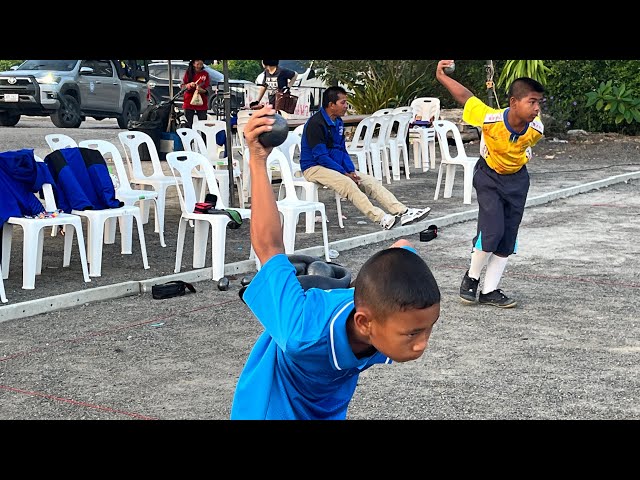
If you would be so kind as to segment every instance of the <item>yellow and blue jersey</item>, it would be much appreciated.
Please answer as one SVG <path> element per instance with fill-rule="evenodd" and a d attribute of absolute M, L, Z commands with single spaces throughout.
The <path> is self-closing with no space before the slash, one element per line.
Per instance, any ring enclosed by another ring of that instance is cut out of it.
<path fill-rule="evenodd" d="M 518 132 L 512 129 L 507 120 L 508 108 L 502 109 L 493 109 L 474 96 L 468 99 L 464 106 L 462 119 L 471 125 L 482 128 L 480 147 L 480 153 L 490 168 L 500 174 L 512 174 L 520 170 L 531 158 L 531 149 L 542 137 L 544 132 L 541 120 L 538 116 L 532 122 L 528 123 L 522 131 Z"/>

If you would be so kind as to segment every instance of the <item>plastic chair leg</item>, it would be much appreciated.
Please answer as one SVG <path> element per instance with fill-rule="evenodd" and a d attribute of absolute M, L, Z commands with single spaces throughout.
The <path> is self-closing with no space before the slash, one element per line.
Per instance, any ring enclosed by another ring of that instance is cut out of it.
<path fill-rule="evenodd" d="M 342 211 L 341 202 L 341 196 L 336 192 L 335 191 L 336 209 L 337 209 L 338 221 L 339 227 L 343 229 L 344 227 Z M 317 197 L 315 200 L 317 201 Z"/>
<path fill-rule="evenodd" d="M 13 225 L 9 223 L 5 223 L 2 229 L 2 256 L 0 265 L 2 269 L 2 276 L 4 279 L 8 279 L 10 262 L 11 254 L 10 256 L 13 231 Z"/>
<path fill-rule="evenodd" d="M 186 227 L 188 223 L 188 219 L 181 217 L 179 221 L 179 228 L 176 243 L 177 241 L 176 252 L 176 258 L 174 270 L 174 273 L 179 273 L 181 268 L 182 257 L 184 246 Z"/>
<path fill-rule="evenodd" d="M 206 249 L 208 242 L 208 236 L 210 224 L 208 221 L 203 220 L 201 221 L 197 220 L 194 221 L 193 242 L 193 268 L 202 268 L 205 266 L 206 254 Z"/>
<path fill-rule="evenodd" d="M 285 249 L 285 253 L 290 254 L 294 254 L 295 245 L 296 227 L 298 219 L 298 215 L 291 212 L 288 212 L 284 214 L 281 213 L 282 217 L 283 239 Z M 326 225 L 323 227 L 326 228 Z"/>
<path fill-rule="evenodd" d="M 453 164 L 447 164 L 446 166 L 445 185 L 443 198 L 451 198 L 457 167 L 457 165 Z"/>
<path fill-rule="evenodd" d="M 441 163 L 438 173 L 434 196 L 434 200 L 438 199 L 441 186 L 442 177 L 443 175 L 443 171 L 444 165 Z"/>
<path fill-rule="evenodd" d="M 328 232 L 327 227 L 327 218 L 325 209 L 323 207 L 318 209 L 320 213 L 322 220 L 322 227 L 323 243 L 325 256 L 325 260 L 329 263 L 331 260 L 329 252 Z"/>
<path fill-rule="evenodd" d="M 464 165 L 464 195 L 463 204 L 471 204 L 472 187 L 473 173 L 473 165 Z"/>
<path fill-rule="evenodd" d="M 212 278 L 215 282 L 224 277 L 225 255 L 226 233 L 226 225 L 221 228 L 218 226 L 211 225 L 212 229 L 211 247 L 212 265 Z"/>
<path fill-rule="evenodd" d="M 131 216 L 124 217 L 126 218 L 135 218 L 137 227 L 143 264 L 144 269 L 149 269 L 147 253 L 143 225 L 140 213 L 135 213 Z M 128 238 L 131 239 L 133 233 L 129 233 Z M 125 235 L 122 232 L 121 235 Z"/>
<path fill-rule="evenodd" d="M 5 291 L 1 271 L 0 272 L 0 301 L 3 303 L 7 303 L 8 301 Z"/>

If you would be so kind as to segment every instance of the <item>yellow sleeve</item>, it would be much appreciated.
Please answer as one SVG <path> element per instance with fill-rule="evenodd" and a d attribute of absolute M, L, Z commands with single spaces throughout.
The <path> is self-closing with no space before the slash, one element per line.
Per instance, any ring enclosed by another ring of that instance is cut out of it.
<path fill-rule="evenodd" d="M 464 106 L 462 120 L 470 125 L 478 127 L 482 127 L 485 117 L 489 113 L 497 113 L 502 110 L 491 108 L 474 95 L 468 99 Z"/>

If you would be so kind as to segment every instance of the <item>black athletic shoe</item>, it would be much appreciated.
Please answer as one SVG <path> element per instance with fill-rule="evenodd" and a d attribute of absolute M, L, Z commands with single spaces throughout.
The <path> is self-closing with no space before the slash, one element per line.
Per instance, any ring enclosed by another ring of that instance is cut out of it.
<path fill-rule="evenodd" d="M 479 282 L 479 279 L 474 279 L 470 277 L 467 270 L 462 281 L 460 288 L 460 298 L 466 303 L 475 303 L 476 301 L 477 290 Z"/>
<path fill-rule="evenodd" d="M 514 300 L 509 298 L 503 293 L 501 289 L 497 289 L 493 291 L 486 294 L 480 293 L 478 303 L 483 304 L 490 305 L 502 308 L 511 308 L 516 306 L 517 302 Z"/>

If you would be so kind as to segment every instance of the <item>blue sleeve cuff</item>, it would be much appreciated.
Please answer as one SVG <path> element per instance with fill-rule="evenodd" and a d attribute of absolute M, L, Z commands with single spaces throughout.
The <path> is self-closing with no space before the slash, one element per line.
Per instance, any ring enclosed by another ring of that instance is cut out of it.
<path fill-rule="evenodd" d="M 414 253 L 414 254 L 418 255 L 418 253 L 415 248 L 414 248 L 410 246 L 402 246 L 401 248 L 407 249 L 408 250 Z"/>

